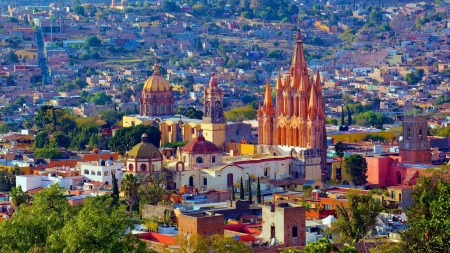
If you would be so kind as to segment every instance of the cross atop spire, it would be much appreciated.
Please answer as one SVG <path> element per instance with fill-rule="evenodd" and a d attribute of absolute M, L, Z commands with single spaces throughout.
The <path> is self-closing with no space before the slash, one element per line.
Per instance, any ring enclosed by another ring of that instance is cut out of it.
<path fill-rule="evenodd" d="M 299 28 L 298 27 L 296 37 L 296 41 L 297 43 L 301 43 L 303 42 L 302 39 L 301 29 Z"/>

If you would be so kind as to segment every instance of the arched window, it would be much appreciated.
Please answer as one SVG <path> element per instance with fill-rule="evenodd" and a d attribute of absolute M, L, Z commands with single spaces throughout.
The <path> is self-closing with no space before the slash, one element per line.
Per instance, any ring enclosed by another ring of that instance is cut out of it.
<path fill-rule="evenodd" d="M 234 180 L 233 179 L 233 175 L 234 174 L 230 173 L 228 174 L 227 175 L 227 187 L 232 187 L 233 185 Z"/>
<path fill-rule="evenodd" d="M 156 95 L 153 95 L 153 99 L 156 99 Z"/>
<path fill-rule="evenodd" d="M 398 170 L 397 173 L 397 182 L 398 184 L 402 184 L 402 179 L 401 174 Z"/>
<path fill-rule="evenodd" d="M 147 170 L 147 166 L 145 164 L 141 164 L 140 169 L 142 171 L 146 171 Z"/>
<path fill-rule="evenodd" d="M 104 176 L 109 176 L 109 171 L 104 171 Z"/>
<path fill-rule="evenodd" d="M 101 176 L 101 171 L 97 171 L 97 176 Z"/>
<path fill-rule="evenodd" d="M 160 112 L 163 113 L 164 113 L 164 105 L 162 105 L 164 104 L 160 105 Z"/>
<path fill-rule="evenodd" d="M 91 175 L 95 175 L 95 171 L 93 169 L 91 172 Z"/>
<path fill-rule="evenodd" d="M 419 135 L 418 139 L 422 139 L 422 129 L 419 129 Z"/>
<path fill-rule="evenodd" d="M 153 105 L 153 112 L 156 113 L 157 111 L 157 105 Z"/>
<path fill-rule="evenodd" d="M 200 164 L 203 163 L 203 158 L 201 157 L 197 157 L 196 159 L 196 163 Z"/>
<path fill-rule="evenodd" d="M 128 164 L 130 165 L 128 167 L 129 171 L 133 171 L 134 167 L 132 164 Z"/>
<path fill-rule="evenodd" d="M 84 173 L 85 175 L 89 175 L 89 171 L 86 169 L 85 168 Z"/>
<path fill-rule="evenodd" d="M 411 138 L 411 130 L 408 126 L 407 133 L 407 139 L 410 140 Z"/>
<path fill-rule="evenodd" d="M 194 185 L 193 181 L 193 177 L 191 175 L 189 178 L 189 186 L 193 186 Z"/>
<path fill-rule="evenodd" d="M 267 177 L 269 176 L 269 172 L 268 168 L 265 168 L 264 171 L 264 176 Z"/>
<path fill-rule="evenodd" d="M 211 161 L 213 163 L 217 162 L 216 161 L 216 160 L 215 156 L 212 156 Z"/>

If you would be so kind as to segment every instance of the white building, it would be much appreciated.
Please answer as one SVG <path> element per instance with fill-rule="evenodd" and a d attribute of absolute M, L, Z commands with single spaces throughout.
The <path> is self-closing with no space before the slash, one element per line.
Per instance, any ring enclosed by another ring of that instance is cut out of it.
<path fill-rule="evenodd" d="M 80 167 L 81 174 L 84 178 L 85 182 L 100 182 L 106 185 L 112 184 L 112 173 L 115 173 L 117 180 L 118 178 L 118 185 L 123 174 L 122 170 L 122 164 L 116 164 L 111 160 L 106 161 L 100 160 L 101 161 L 82 163 Z"/>

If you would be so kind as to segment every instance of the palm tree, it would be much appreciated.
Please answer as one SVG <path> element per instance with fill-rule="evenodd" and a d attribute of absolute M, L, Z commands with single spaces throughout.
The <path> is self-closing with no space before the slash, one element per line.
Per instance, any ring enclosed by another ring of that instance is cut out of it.
<path fill-rule="evenodd" d="M 347 148 L 346 144 L 345 144 L 340 141 L 336 144 L 335 145 L 335 150 L 336 154 L 340 159 L 340 167 L 342 170 L 342 164 L 344 155 L 347 150 Z"/>
<path fill-rule="evenodd" d="M 139 185 L 136 178 L 133 174 L 125 174 L 123 178 L 121 184 L 121 191 L 123 192 L 126 199 L 126 202 L 129 207 L 130 218 L 132 218 L 132 208 L 134 204 L 136 204 L 137 200 L 137 196 L 138 190 Z"/>

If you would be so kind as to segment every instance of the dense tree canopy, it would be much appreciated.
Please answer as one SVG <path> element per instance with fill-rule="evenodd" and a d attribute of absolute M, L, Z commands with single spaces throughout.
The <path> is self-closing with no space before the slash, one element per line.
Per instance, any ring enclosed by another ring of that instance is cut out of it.
<path fill-rule="evenodd" d="M 145 132 L 148 137 L 148 142 L 151 143 L 157 147 L 159 147 L 161 138 L 161 132 L 158 128 L 151 126 L 137 125 L 139 126 L 126 127 L 118 129 L 110 140 L 109 145 L 112 151 L 116 151 L 123 155 L 124 154 L 137 144 L 141 142 L 141 137 Z"/>
<path fill-rule="evenodd" d="M 227 121 L 237 122 L 241 122 L 245 120 L 252 120 L 256 119 L 257 115 L 257 110 L 254 109 L 250 106 L 247 106 L 243 107 L 235 108 L 224 113 L 225 117 Z"/>
<path fill-rule="evenodd" d="M 201 110 L 197 110 L 195 107 L 191 106 L 187 107 L 183 107 L 179 106 L 174 110 L 175 115 L 182 115 L 192 119 L 202 119 L 204 115 L 204 114 Z"/>
<path fill-rule="evenodd" d="M 366 159 L 362 156 L 358 154 L 352 154 L 344 159 L 344 162 L 343 167 L 345 172 L 349 177 L 352 182 L 357 186 L 366 184 L 367 182 L 367 164 Z"/>
<path fill-rule="evenodd" d="M 380 203 L 372 197 L 371 193 L 366 194 L 364 195 L 356 190 L 345 194 L 348 201 L 348 206 L 337 205 L 337 220 L 332 223 L 331 231 L 335 234 L 340 242 L 349 243 L 360 241 L 367 233 L 375 222 L 376 217 L 382 209 Z"/>
<path fill-rule="evenodd" d="M 429 171 L 429 176 L 419 176 L 417 183 L 414 187 L 411 195 L 413 199 L 413 205 L 407 210 L 406 214 L 408 218 L 407 222 L 409 229 L 402 233 L 402 240 L 405 245 L 405 252 L 449 252 L 450 246 L 450 223 L 448 222 L 450 214 L 450 204 L 448 200 L 450 197 L 450 180 L 449 167 L 444 165 L 443 167 Z"/>
<path fill-rule="evenodd" d="M 21 208 L 16 211 L 11 219 L 0 222 L 0 252 L 66 252 L 70 253 L 87 252 L 147 252 L 145 244 L 127 231 L 132 228 L 131 220 L 126 216 L 124 208 L 112 205 L 113 198 L 108 195 L 95 197 L 86 199 L 83 206 L 70 207 L 61 187 L 55 184 L 34 196 L 32 205 L 22 204 Z"/>

